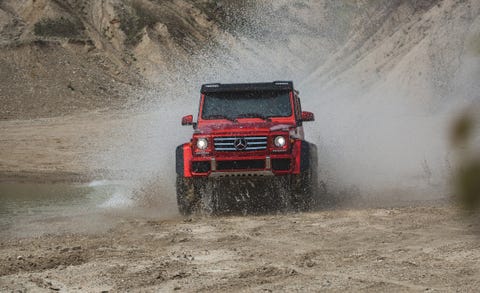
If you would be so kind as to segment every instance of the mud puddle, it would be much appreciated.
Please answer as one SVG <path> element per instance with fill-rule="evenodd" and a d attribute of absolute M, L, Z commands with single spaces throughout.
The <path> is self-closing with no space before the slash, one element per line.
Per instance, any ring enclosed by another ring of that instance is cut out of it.
<path fill-rule="evenodd" d="M 0 234 L 5 234 L 21 236 L 49 233 L 63 233 L 73 226 L 80 228 L 94 227 L 98 216 L 126 207 L 131 204 L 131 200 L 118 182 L 100 181 L 95 181 L 88 184 L 66 184 L 62 183 L 54 184 L 10 183 L 0 183 Z M 103 219 L 99 224 L 105 223 Z"/>

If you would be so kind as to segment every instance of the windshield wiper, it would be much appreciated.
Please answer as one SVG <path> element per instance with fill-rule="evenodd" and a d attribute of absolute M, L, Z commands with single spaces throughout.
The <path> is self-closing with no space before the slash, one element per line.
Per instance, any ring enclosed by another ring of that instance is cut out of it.
<path fill-rule="evenodd" d="M 267 117 L 258 113 L 244 113 L 237 115 L 236 119 L 240 118 L 258 118 L 262 119 L 266 121 L 269 121 L 270 119 L 270 117 Z"/>
<path fill-rule="evenodd" d="M 216 115 L 210 115 L 206 117 L 203 118 L 206 119 L 224 119 L 234 122 L 236 122 L 236 119 L 234 119 L 228 116 L 218 114 Z"/>

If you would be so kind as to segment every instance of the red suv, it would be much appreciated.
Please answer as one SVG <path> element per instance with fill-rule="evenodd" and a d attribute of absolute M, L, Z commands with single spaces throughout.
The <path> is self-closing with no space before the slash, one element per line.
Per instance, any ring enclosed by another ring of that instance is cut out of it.
<path fill-rule="evenodd" d="M 194 131 L 191 141 L 176 148 L 176 171 L 177 175 L 176 188 L 179 211 L 185 215 L 198 211 L 216 212 L 222 200 L 229 196 L 227 191 L 235 189 L 235 185 L 240 181 L 251 180 L 261 180 L 265 182 L 279 182 L 277 194 L 283 194 L 283 202 L 286 196 L 287 207 L 297 210 L 305 210 L 311 207 L 317 187 L 317 149 L 315 145 L 305 141 L 302 123 L 314 120 L 314 113 L 302 111 L 299 96 L 291 81 L 276 81 L 271 83 L 219 84 L 206 84 L 202 86 L 198 118 L 198 122 L 193 122 L 193 115 L 182 117 L 182 125 L 193 125 Z M 222 190 L 217 184 L 220 180 L 233 182 Z M 255 186 L 256 193 L 265 192 Z"/>

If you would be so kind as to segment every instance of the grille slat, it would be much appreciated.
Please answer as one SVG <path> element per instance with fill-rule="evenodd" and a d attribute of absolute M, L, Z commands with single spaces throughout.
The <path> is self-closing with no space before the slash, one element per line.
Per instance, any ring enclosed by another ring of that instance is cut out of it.
<path fill-rule="evenodd" d="M 249 148 L 245 150 L 263 150 L 267 148 L 265 147 L 247 147 Z"/>
<path fill-rule="evenodd" d="M 216 151 L 252 151 L 265 150 L 267 147 L 267 136 L 261 137 L 256 137 L 218 137 L 214 138 L 214 146 Z M 247 145 L 243 148 L 236 148 L 235 144 L 238 140 L 243 140 Z"/>
<path fill-rule="evenodd" d="M 266 142 L 248 142 L 249 145 L 265 145 L 268 143 Z"/>
<path fill-rule="evenodd" d="M 214 138 L 215 141 L 233 141 L 237 138 L 233 137 L 231 138 Z"/>

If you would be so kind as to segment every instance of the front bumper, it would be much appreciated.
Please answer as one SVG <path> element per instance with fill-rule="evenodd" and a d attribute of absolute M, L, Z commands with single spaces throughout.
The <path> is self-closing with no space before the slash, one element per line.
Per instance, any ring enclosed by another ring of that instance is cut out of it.
<path fill-rule="evenodd" d="M 193 177 L 211 177 L 250 176 L 266 176 L 285 175 L 294 173 L 295 167 L 295 162 L 294 157 L 290 154 L 274 154 L 270 155 L 241 157 L 206 157 L 192 158 L 190 169 Z"/>

